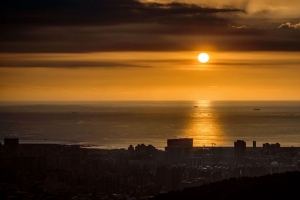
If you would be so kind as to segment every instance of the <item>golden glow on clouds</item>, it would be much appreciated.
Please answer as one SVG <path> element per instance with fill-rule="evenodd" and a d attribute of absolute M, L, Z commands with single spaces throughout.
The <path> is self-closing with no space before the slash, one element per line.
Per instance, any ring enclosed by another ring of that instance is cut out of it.
<path fill-rule="evenodd" d="M 216 0 L 178 0 L 179 2 L 192 3 L 200 5 L 206 5 L 212 7 L 219 7 L 221 8 L 227 5 L 234 5 L 239 8 L 243 8 L 246 9 L 247 13 L 246 17 L 250 15 L 251 16 L 255 15 L 260 14 L 264 14 L 270 18 L 287 17 L 299 17 L 299 9 L 300 3 L 299 1 L 291 0 L 284 0 L 286 1 L 278 0 L 253 0 L 249 1 L 233 0 L 222 0 L 224 1 Z M 167 0 L 142 0 L 143 3 L 143 1 L 154 2 L 163 2 L 167 3 L 173 1 Z M 278 14 L 276 16 L 272 15 L 274 13 Z"/>
<path fill-rule="evenodd" d="M 207 52 L 214 56 L 204 67 L 195 59 L 199 54 L 195 52 L 119 52 L 75 54 L 0 54 L 0 100 L 65 100 L 69 101 L 74 100 L 196 100 L 200 99 L 219 100 L 300 100 L 300 81 L 299 77 L 300 71 L 300 58 L 299 53 L 269 52 Z M 69 61 L 83 63 L 81 67 L 72 67 L 72 64 L 67 67 L 60 67 Z M 85 67 L 84 63 L 93 62 L 93 67 Z M 45 67 L 43 63 L 50 62 L 54 67 Z M 27 67 L 36 62 L 42 67 Z"/>

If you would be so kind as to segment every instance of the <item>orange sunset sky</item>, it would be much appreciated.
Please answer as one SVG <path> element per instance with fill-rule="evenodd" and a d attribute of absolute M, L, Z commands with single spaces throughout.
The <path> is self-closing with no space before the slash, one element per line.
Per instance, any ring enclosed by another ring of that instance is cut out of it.
<path fill-rule="evenodd" d="M 194 0 L 188 1 L 165 1 L 109 0 L 94 1 L 64 0 L 53 3 L 26 0 L 16 5 L 17 0 L 1 4 L 0 71 L 0 101 L 92 101 L 127 100 L 300 100 L 300 2 L 286 0 L 221 1 L 217 0 L 209 1 Z M 209 54 L 210 60 L 202 65 L 196 57 L 203 51 Z"/>

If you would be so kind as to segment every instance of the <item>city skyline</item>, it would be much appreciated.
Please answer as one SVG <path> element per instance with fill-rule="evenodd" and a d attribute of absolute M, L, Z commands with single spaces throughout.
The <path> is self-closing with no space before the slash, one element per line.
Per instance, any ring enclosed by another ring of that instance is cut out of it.
<path fill-rule="evenodd" d="M 56 199 L 136 199 L 140 200 L 151 199 L 188 199 L 192 196 L 198 197 L 192 199 L 203 199 L 204 193 L 207 199 L 219 199 L 214 194 L 222 195 L 222 199 L 241 199 L 235 198 L 235 194 L 246 193 L 243 187 L 248 188 L 252 193 L 261 194 L 256 199 L 265 199 L 265 197 L 261 198 L 262 194 L 275 197 L 274 192 L 295 197 L 297 193 L 297 186 L 300 167 L 300 147 L 282 147 L 278 144 L 265 144 L 263 148 L 245 148 L 245 141 L 237 140 L 234 147 L 228 148 L 217 147 L 203 148 L 193 148 L 193 139 L 182 138 L 176 139 L 168 139 L 165 151 L 158 150 L 155 146 L 141 144 L 131 145 L 126 149 L 96 149 L 74 145 L 44 144 L 19 144 L 18 138 L 5 138 L 3 146 L 0 142 L 0 164 L 0 185 L 1 197 L 11 197 L 45 199 L 52 197 Z M 216 193 L 205 188 L 213 188 L 221 184 L 227 188 L 221 192 L 219 186 Z M 261 185 L 261 181 L 268 183 L 253 189 L 253 183 Z M 174 196 L 174 192 L 179 193 L 184 193 L 184 195 L 169 198 L 165 196 Z M 274 185 L 270 186 L 271 182 L 279 188 L 274 191 Z M 203 191 L 209 191 L 206 195 Z M 284 184 L 278 185 L 285 180 Z M 265 189 L 268 187 L 273 189 Z"/>

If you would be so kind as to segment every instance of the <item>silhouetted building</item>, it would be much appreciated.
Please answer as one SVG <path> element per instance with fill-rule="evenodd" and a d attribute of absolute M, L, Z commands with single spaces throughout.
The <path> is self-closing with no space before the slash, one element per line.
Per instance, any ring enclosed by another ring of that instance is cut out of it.
<path fill-rule="evenodd" d="M 280 147 L 280 144 L 278 143 L 274 144 L 271 144 L 270 147 L 270 151 L 272 152 L 276 151 L 274 152 L 279 151 Z"/>
<path fill-rule="evenodd" d="M 236 140 L 238 141 L 234 142 L 234 152 L 235 156 L 238 160 L 239 162 L 244 155 L 245 157 L 246 147 L 246 142 L 245 142 L 242 140 Z"/>
<path fill-rule="evenodd" d="M 280 144 L 278 143 L 274 144 L 264 143 L 263 146 L 263 151 L 264 153 L 268 152 L 269 153 L 276 152 L 280 150 Z"/>
<path fill-rule="evenodd" d="M 180 138 L 178 139 L 168 139 L 167 142 L 167 147 L 193 147 L 193 139 L 191 138 Z"/>
<path fill-rule="evenodd" d="M 19 143 L 19 138 L 5 138 L 4 141 L 4 145 L 8 147 L 9 148 L 9 152 L 11 152 L 11 153 L 16 151 L 18 147 Z"/>
<path fill-rule="evenodd" d="M 263 146 L 263 152 L 269 152 L 270 150 L 270 144 L 268 143 L 264 143 Z"/>
<path fill-rule="evenodd" d="M 167 142 L 167 147 L 165 147 L 166 153 L 167 151 L 168 158 L 174 160 L 174 158 L 180 158 L 180 156 L 190 156 L 193 148 L 193 139 L 191 138 L 181 138 L 177 139 L 168 139 Z"/>
<path fill-rule="evenodd" d="M 256 141 L 253 141 L 253 148 L 256 148 Z"/>
<path fill-rule="evenodd" d="M 128 148 L 128 151 L 130 155 L 133 155 L 134 153 L 134 148 L 131 144 Z"/>

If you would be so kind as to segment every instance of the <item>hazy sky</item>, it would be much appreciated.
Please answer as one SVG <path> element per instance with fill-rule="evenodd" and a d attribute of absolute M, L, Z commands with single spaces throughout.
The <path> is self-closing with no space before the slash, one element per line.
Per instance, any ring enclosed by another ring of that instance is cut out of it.
<path fill-rule="evenodd" d="M 49 1 L 29 0 L 12 0 L 1 3 L 0 14 L 0 100 L 12 100 L 16 101 L 29 100 L 185 100 L 300 100 L 300 1 L 288 0 L 254 0 L 250 1 L 238 0 L 187 0 L 183 1 L 117 0 L 53 0 Z M 201 52 L 208 52 L 211 58 L 207 64 L 198 63 L 197 55 Z"/>

